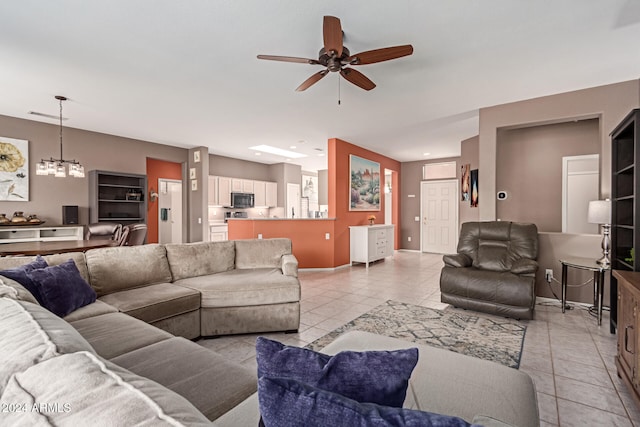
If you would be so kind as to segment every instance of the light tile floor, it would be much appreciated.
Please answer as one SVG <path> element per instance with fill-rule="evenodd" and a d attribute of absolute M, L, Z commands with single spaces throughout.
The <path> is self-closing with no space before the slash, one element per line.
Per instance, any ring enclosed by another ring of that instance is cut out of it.
<path fill-rule="evenodd" d="M 549 302 L 536 305 L 535 320 L 528 321 L 520 369 L 526 372 L 535 380 L 542 426 L 640 426 L 640 408 L 635 405 L 621 380 L 617 376 L 614 361 L 616 349 L 616 336 L 609 333 L 609 317 L 607 311 L 600 327 L 586 310 L 577 305 L 563 314 L 558 303 Z M 442 263 L 440 255 L 399 251 L 394 257 L 372 264 L 367 270 L 362 264 L 333 271 L 300 271 L 299 275 L 302 287 L 301 312 L 301 326 L 298 334 L 275 333 L 261 334 L 291 345 L 304 346 L 389 299 L 441 309 L 447 305 L 440 303 L 439 278 Z M 252 368 L 256 366 L 254 344 L 257 335 L 226 336 L 198 342 L 229 358 Z"/>

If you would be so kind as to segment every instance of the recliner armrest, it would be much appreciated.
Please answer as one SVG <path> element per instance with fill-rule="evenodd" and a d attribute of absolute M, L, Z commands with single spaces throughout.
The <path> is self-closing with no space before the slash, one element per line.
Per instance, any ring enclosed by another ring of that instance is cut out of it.
<path fill-rule="evenodd" d="M 443 260 L 446 266 L 453 267 L 461 267 L 463 268 L 472 266 L 472 260 L 467 254 L 451 254 L 443 256 Z"/>
<path fill-rule="evenodd" d="M 294 255 L 290 254 L 286 254 L 282 256 L 281 263 L 281 267 L 282 271 L 285 276 L 289 276 L 298 277 L 298 263 L 297 259 Z"/>
<path fill-rule="evenodd" d="M 521 274 L 531 274 L 535 273 L 538 269 L 538 265 L 537 261 L 529 259 L 524 258 L 515 261 L 512 266 L 511 271 L 512 273 L 520 275 Z"/>

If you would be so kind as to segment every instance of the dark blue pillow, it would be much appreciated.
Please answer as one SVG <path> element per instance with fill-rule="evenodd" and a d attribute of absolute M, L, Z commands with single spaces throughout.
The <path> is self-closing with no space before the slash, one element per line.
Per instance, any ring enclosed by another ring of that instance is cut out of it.
<path fill-rule="evenodd" d="M 389 426 L 426 427 L 470 427 L 469 423 L 460 418 L 408 409 L 384 406 L 368 403 L 361 403 L 338 394 L 319 389 L 291 379 L 263 377 L 258 379 L 258 398 L 263 421 L 266 427 L 313 427 L 338 426 L 361 427 Z"/>
<path fill-rule="evenodd" d="M 7 277 L 19 283 L 29 291 L 41 305 L 43 304 L 42 299 L 37 287 L 28 276 L 27 273 L 36 269 L 40 269 L 48 267 L 48 263 L 39 254 L 35 260 L 27 264 L 10 269 L 0 271 L 0 275 Z"/>
<path fill-rule="evenodd" d="M 418 348 L 390 351 L 368 351 L 362 352 L 344 351 L 332 356 L 301 348 L 284 345 L 278 342 L 260 336 L 256 343 L 256 352 L 258 368 L 258 377 L 273 377 L 293 379 L 321 389 L 337 393 L 359 402 L 368 402 L 387 406 L 402 407 L 405 399 L 409 379 L 418 359 Z"/>
<path fill-rule="evenodd" d="M 26 274 L 33 282 L 37 288 L 42 298 L 42 305 L 50 311 L 59 316 L 63 317 L 79 308 L 89 304 L 95 302 L 97 296 L 95 292 L 91 287 L 82 277 L 74 261 L 71 259 L 61 264 L 31 271 Z"/>

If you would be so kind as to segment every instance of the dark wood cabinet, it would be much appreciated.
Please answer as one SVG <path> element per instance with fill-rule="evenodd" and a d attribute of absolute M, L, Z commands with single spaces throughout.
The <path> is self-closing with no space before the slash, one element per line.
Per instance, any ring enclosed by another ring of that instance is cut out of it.
<path fill-rule="evenodd" d="M 89 172 L 89 213 L 90 223 L 103 222 L 117 222 L 124 225 L 136 223 L 146 223 L 147 203 L 146 205 L 147 182 L 146 175 L 131 174 L 93 170 Z"/>
<path fill-rule="evenodd" d="M 637 141 L 640 136 L 640 109 L 635 109 L 629 113 L 621 123 L 611 132 L 612 150 L 612 184 L 611 195 L 612 199 L 611 252 L 612 269 L 630 271 L 640 271 L 640 263 L 635 255 L 636 249 L 640 247 L 640 207 L 638 198 L 640 185 L 640 146 Z M 616 330 L 618 318 L 617 314 L 618 290 L 617 278 L 612 274 L 610 291 L 611 323 L 610 327 L 612 334 Z"/>
<path fill-rule="evenodd" d="M 612 275 L 618 282 L 618 316 L 617 323 L 618 331 L 616 365 L 618 374 L 628 388 L 638 405 L 640 405 L 640 380 L 639 376 L 640 362 L 640 356 L 638 344 L 640 343 L 640 326 L 638 310 L 640 303 L 640 272 L 621 271 L 615 270 Z"/>

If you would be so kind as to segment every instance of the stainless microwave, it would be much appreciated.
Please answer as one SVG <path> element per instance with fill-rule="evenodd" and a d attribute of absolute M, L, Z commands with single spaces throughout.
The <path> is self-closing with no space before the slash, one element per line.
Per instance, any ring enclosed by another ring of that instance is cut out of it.
<path fill-rule="evenodd" d="M 231 192 L 231 206 L 234 208 L 254 208 L 254 193 L 245 193 Z"/>

